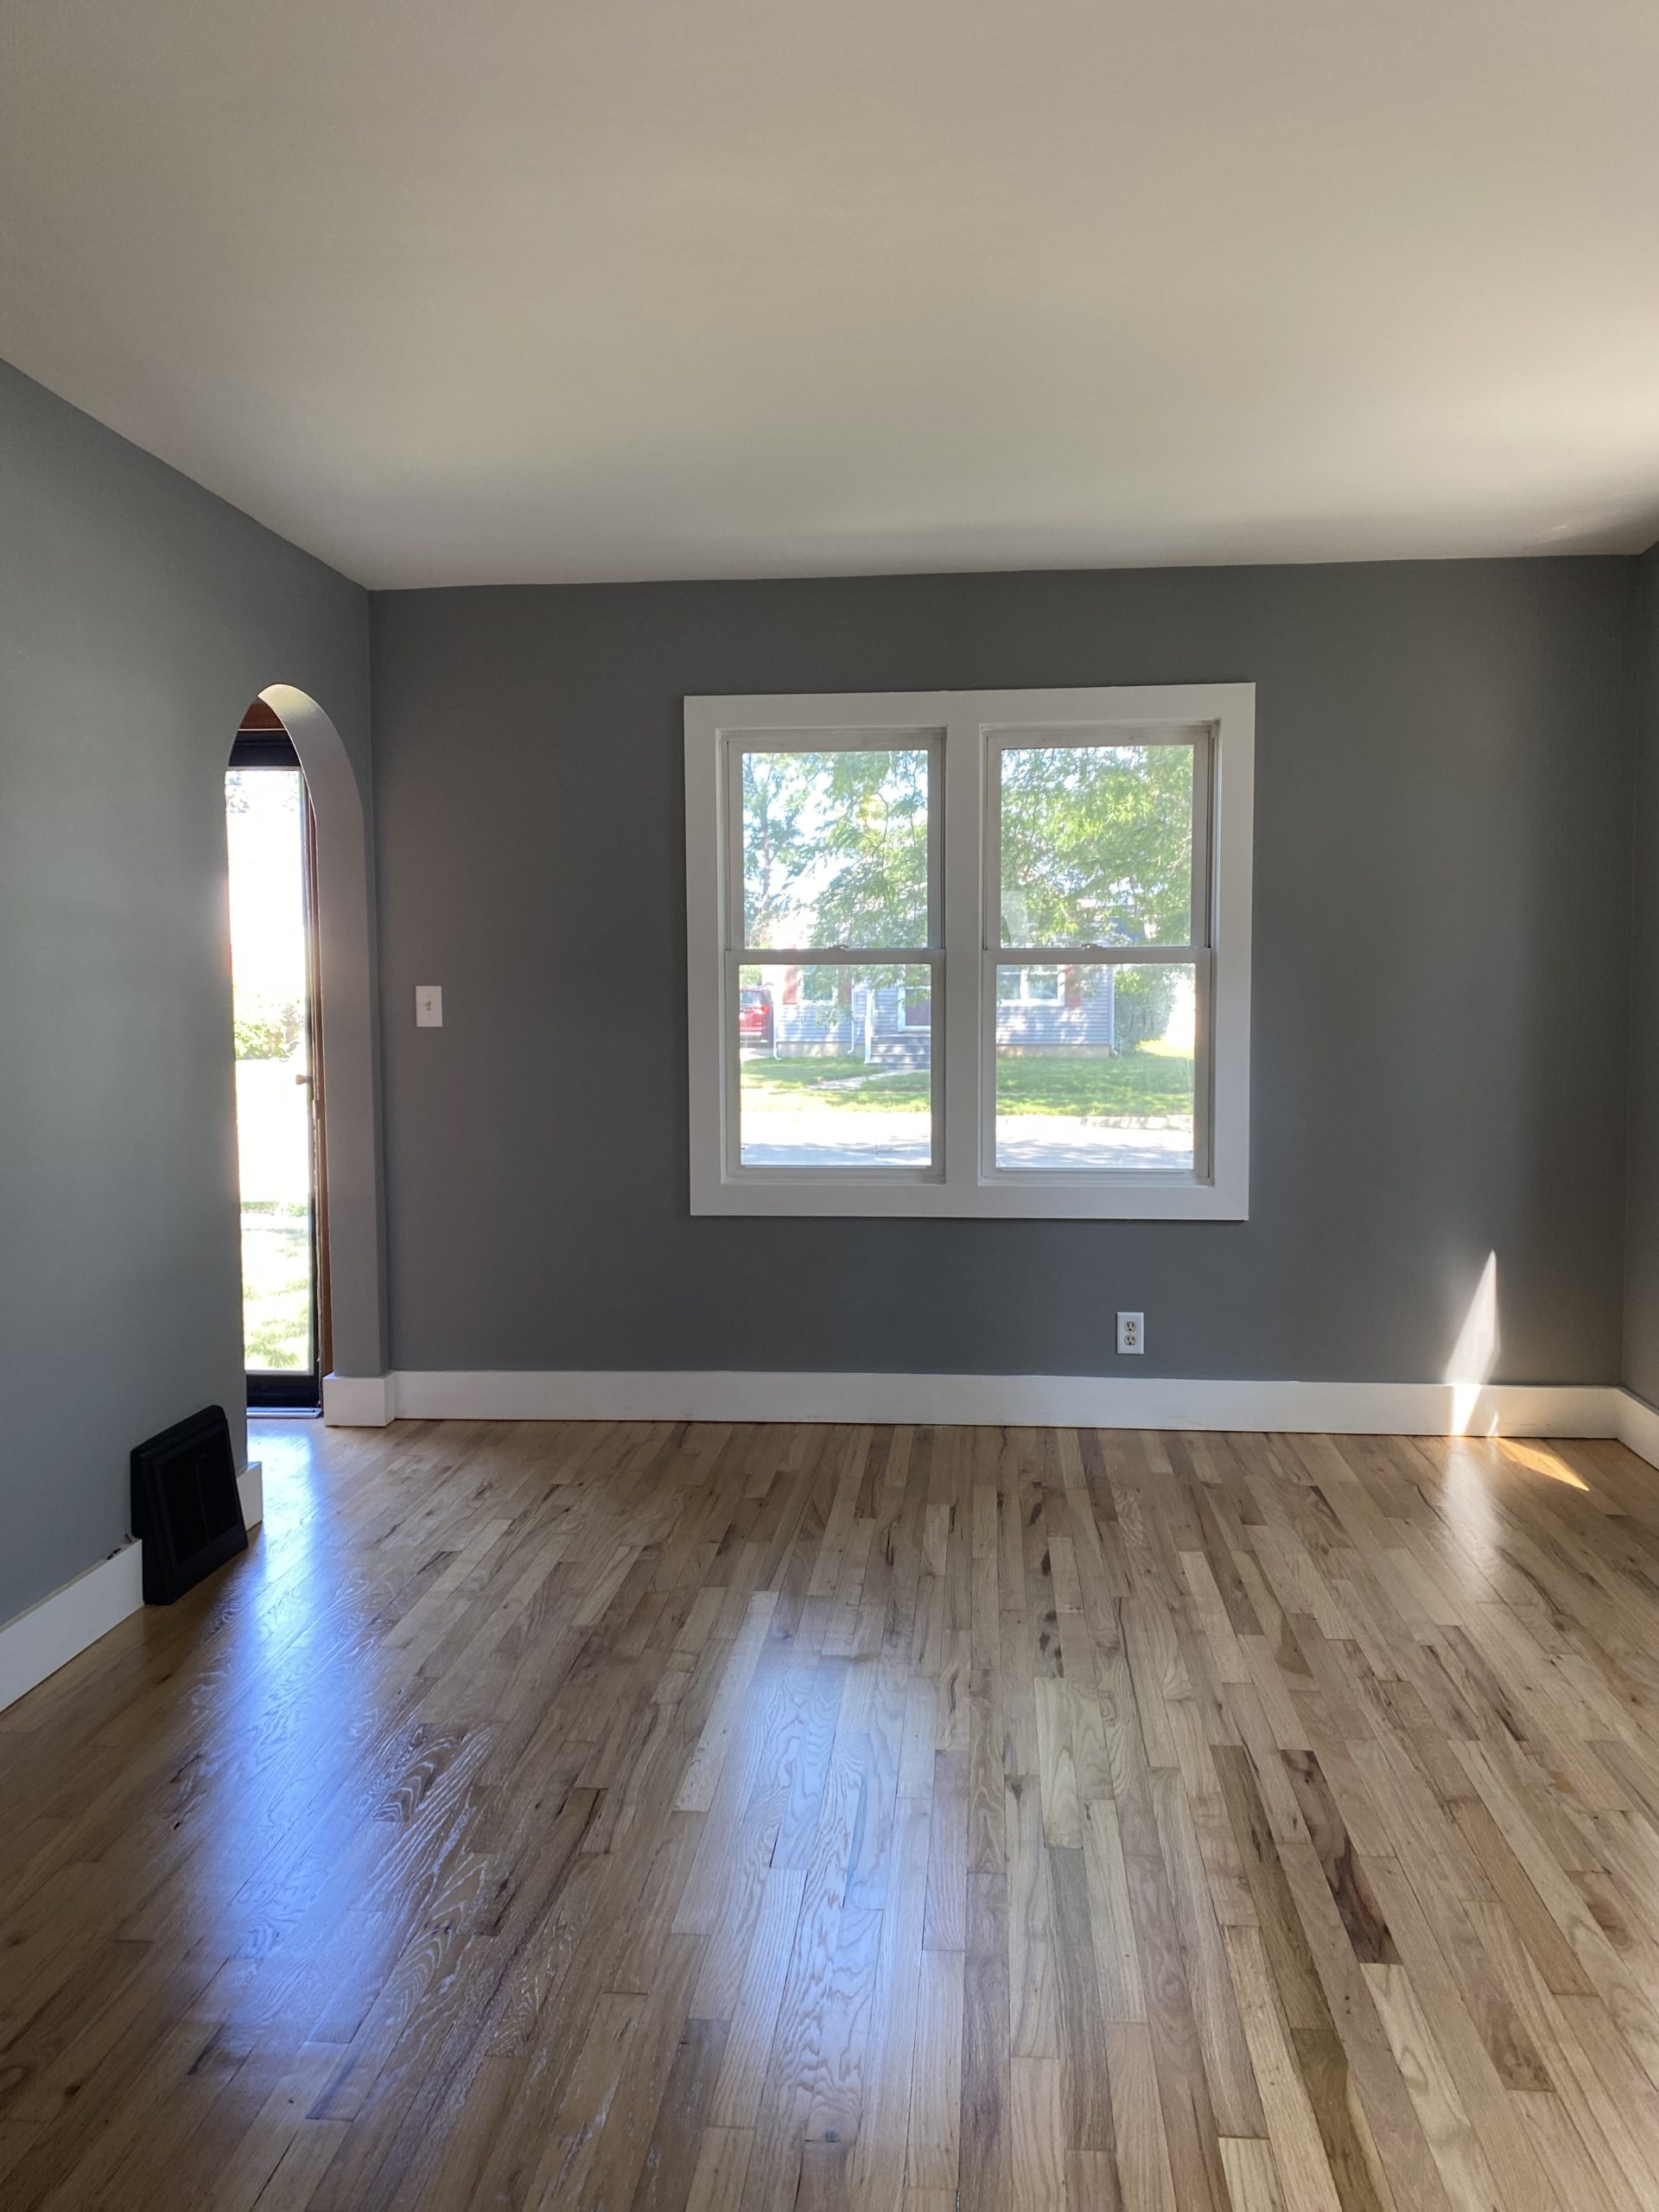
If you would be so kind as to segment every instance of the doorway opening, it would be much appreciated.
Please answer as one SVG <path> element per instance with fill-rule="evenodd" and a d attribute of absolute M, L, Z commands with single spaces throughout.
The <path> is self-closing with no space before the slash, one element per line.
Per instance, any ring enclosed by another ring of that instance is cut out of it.
<path fill-rule="evenodd" d="M 243 715 L 226 774 L 245 1371 L 250 1409 L 315 1410 L 321 1403 L 321 1377 L 330 1366 L 326 1173 L 320 1015 L 316 833 L 305 774 L 288 731 L 271 707 L 256 699 Z"/>

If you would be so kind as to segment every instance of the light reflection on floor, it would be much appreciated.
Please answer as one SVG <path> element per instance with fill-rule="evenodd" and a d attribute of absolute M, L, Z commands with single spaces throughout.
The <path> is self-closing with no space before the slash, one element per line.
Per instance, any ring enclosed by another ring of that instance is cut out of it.
<path fill-rule="evenodd" d="M 212 1773 L 225 1789 L 225 1816 L 205 1823 L 188 1891 L 194 1924 L 185 1942 L 217 1948 L 225 1961 L 220 1984 L 234 2019 L 238 1978 L 302 1922 L 334 1872 L 329 1824 L 318 1812 L 361 1766 L 363 1735 L 378 1731 L 389 1702 L 383 1681 L 385 1651 L 359 1631 L 374 1614 L 378 1592 L 352 1573 L 353 1549 L 342 1529 L 331 1535 L 332 1508 L 314 1458 L 324 1432 L 320 1421 L 256 1419 L 249 1422 L 249 1458 L 263 1466 L 264 1522 L 251 1534 L 250 1553 L 219 1580 L 218 1600 L 201 1619 L 202 1637 L 223 1639 L 223 1656 L 197 1675 L 192 1703 L 211 1723 L 170 1782 L 183 1801 Z"/>

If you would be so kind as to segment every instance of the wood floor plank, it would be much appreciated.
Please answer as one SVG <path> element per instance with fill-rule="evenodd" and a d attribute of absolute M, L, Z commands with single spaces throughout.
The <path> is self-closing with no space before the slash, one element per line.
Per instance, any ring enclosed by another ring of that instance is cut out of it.
<path fill-rule="evenodd" d="M 906 2179 L 911 2189 L 946 2192 L 954 2204 L 958 2184 L 963 2051 L 964 1957 L 963 1953 L 925 1948 L 918 1986 L 907 2140 Z"/>
<path fill-rule="evenodd" d="M 805 1887 L 804 1870 L 773 1869 L 766 1877 L 743 1979 L 732 2012 L 723 2061 L 711 2103 L 708 2124 L 719 2127 L 753 2129 L 759 2107 Z"/>

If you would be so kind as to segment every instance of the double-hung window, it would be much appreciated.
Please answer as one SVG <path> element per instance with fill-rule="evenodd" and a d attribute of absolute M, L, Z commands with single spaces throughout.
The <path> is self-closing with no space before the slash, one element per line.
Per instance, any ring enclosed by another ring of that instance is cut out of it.
<path fill-rule="evenodd" d="M 696 1212 L 1240 1219 L 1247 1215 L 1253 686 L 1230 684 L 1123 690 L 695 698 L 685 701 L 692 1211 Z"/>

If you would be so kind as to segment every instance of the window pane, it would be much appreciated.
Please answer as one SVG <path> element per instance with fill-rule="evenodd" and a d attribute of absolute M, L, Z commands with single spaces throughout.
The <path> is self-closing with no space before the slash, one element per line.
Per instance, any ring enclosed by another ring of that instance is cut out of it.
<path fill-rule="evenodd" d="M 1189 963 L 1084 963 L 1062 968 L 1060 1003 L 1004 1000 L 1002 979 L 1019 969 L 1000 969 L 995 1022 L 995 1164 L 1000 1170 L 1190 1173 L 1193 1167 L 1195 969 Z"/>
<path fill-rule="evenodd" d="M 1001 749 L 1001 942 L 1009 945 L 1184 944 L 1192 942 L 1192 880 L 1195 753 L 1192 744 L 1012 746 Z"/>
<path fill-rule="evenodd" d="M 760 948 L 918 946 L 928 944 L 928 751 L 916 747 L 889 750 L 803 752 L 745 751 L 741 755 L 745 944 Z"/>
<path fill-rule="evenodd" d="M 932 1152 L 931 970 L 925 967 L 793 967 L 769 964 L 741 967 L 737 1014 L 740 1058 L 739 1125 L 741 1164 L 748 1167 L 928 1168 Z"/>

